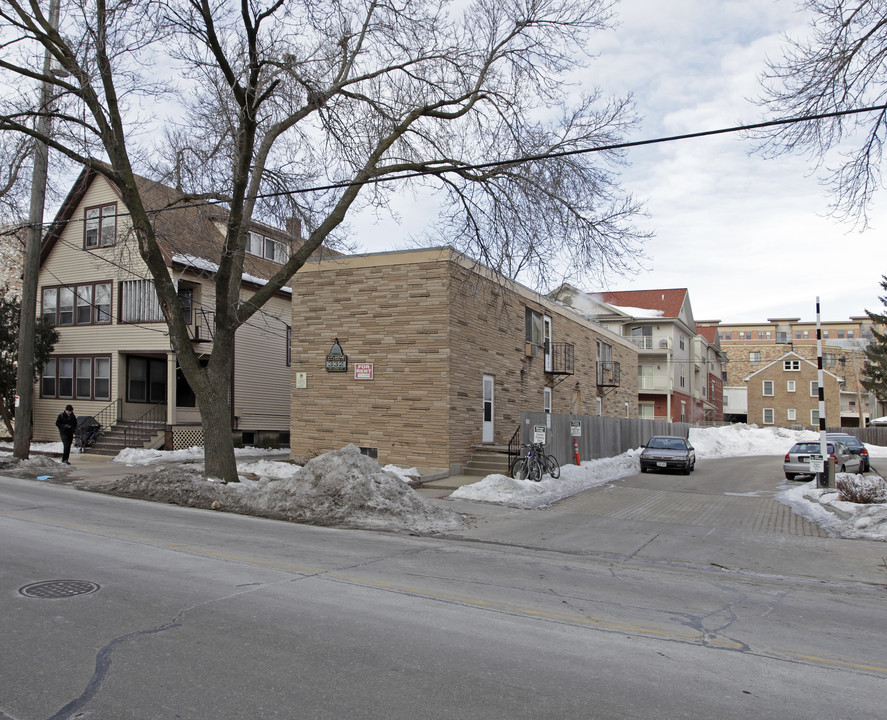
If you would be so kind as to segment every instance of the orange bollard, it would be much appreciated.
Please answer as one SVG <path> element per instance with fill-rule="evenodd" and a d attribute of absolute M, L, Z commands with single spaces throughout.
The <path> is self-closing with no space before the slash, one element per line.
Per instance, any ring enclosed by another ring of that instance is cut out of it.
<path fill-rule="evenodd" d="M 578 440 L 574 437 L 573 441 L 575 460 L 576 465 L 578 466 L 581 464 L 580 459 L 580 455 L 578 445 Z"/>

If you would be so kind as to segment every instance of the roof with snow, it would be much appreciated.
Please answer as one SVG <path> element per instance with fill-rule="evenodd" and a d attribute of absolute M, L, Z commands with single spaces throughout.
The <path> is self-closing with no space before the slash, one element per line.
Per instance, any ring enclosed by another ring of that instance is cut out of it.
<path fill-rule="evenodd" d="M 659 316 L 669 318 L 678 318 L 688 294 L 688 290 L 683 288 L 665 289 L 626 291 L 612 291 L 595 293 L 606 303 L 622 308 L 634 308 L 659 311 Z"/>

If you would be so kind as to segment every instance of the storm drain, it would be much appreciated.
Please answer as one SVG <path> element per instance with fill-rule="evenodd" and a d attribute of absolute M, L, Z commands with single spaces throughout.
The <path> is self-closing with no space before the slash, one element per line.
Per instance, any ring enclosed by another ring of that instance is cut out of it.
<path fill-rule="evenodd" d="M 19 593 L 27 597 L 49 599 L 64 598 L 94 593 L 100 589 L 99 585 L 91 581 L 73 580 L 50 580 L 29 584 L 19 589 Z"/>

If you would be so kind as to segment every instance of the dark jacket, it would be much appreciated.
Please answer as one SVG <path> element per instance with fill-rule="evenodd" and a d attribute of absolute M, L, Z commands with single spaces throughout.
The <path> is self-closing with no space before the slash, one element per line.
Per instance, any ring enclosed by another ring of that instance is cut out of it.
<path fill-rule="evenodd" d="M 59 414 L 55 423 L 61 433 L 67 435 L 73 436 L 75 432 L 77 423 L 77 419 L 73 412 L 69 415 L 64 412 Z"/>

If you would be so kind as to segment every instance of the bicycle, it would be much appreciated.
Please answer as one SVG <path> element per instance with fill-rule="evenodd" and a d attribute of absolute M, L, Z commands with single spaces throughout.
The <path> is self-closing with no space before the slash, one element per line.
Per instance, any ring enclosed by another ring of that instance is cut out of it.
<path fill-rule="evenodd" d="M 511 470 L 512 477 L 520 480 L 541 481 L 543 475 L 549 474 L 554 480 L 560 477 L 560 467 L 554 456 L 545 454 L 543 445 L 538 443 L 526 443 L 521 445 L 521 450 L 526 450 L 526 455 L 517 458 L 512 465 Z"/>

